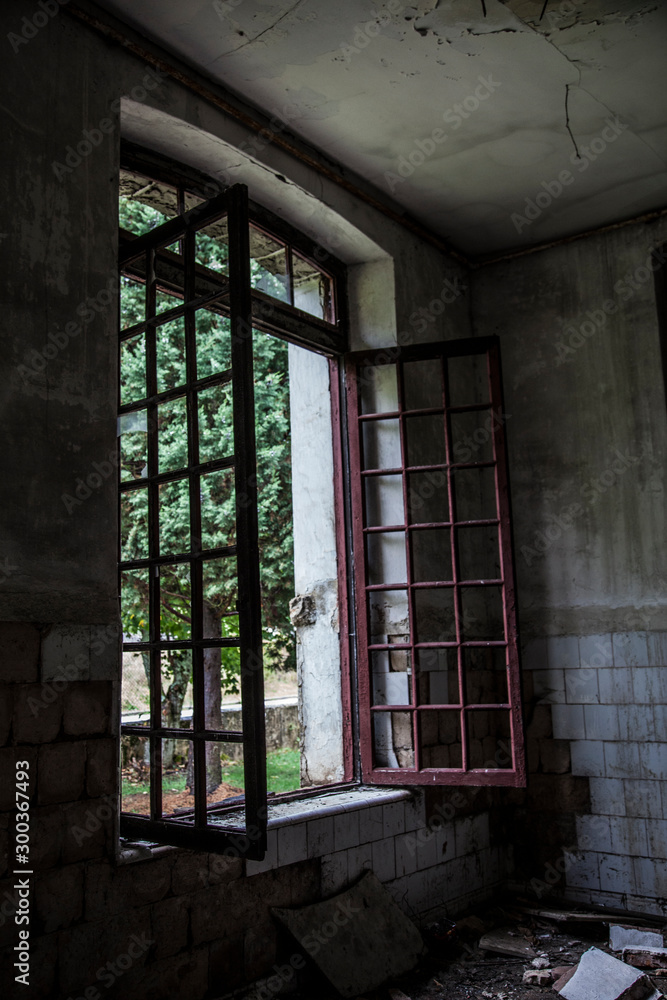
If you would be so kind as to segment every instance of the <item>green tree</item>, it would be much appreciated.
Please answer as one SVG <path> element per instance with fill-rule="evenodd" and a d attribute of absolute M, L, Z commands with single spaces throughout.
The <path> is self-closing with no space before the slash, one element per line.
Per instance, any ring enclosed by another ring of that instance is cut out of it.
<path fill-rule="evenodd" d="M 276 338 L 255 333 L 254 362 L 262 610 L 265 660 L 275 668 L 295 665 L 294 634 L 289 621 L 289 601 L 293 594 L 293 559 L 288 356 L 287 345 Z M 205 561 L 203 575 L 204 637 L 238 635 L 235 557 Z M 234 470 L 221 470 L 201 477 L 202 548 L 208 549 L 236 543 Z M 201 390 L 198 402 L 201 462 L 229 455 L 234 452 L 231 385 Z M 160 635 L 170 639 L 188 638 L 191 626 L 189 564 L 179 563 L 160 567 Z M 185 478 L 160 486 L 160 554 L 184 553 L 190 548 L 189 482 Z M 240 660 L 238 648 L 206 649 L 204 659 L 206 725 L 214 729 L 220 726 L 221 692 L 239 693 Z M 196 315 L 197 377 L 227 370 L 231 365 L 230 320 L 209 310 L 199 310 Z M 158 451 L 160 472 L 184 468 L 188 462 L 187 419 L 183 396 L 158 407 Z M 192 668 L 190 651 L 167 651 L 162 656 L 162 725 L 178 728 Z M 183 319 L 158 326 L 156 336 L 158 392 L 177 387 L 185 383 L 185 345 Z M 148 555 L 148 518 L 146 490 L 138 489 L 121 495 L 121 540 L 123 560 Z M 122 604 L 123 631 L 127 634 L 148 636 L 148 572 L 140 570 L 124 574 Z M 121 420 L 121 477 L 126 480 L 144 478 L 146 462 L 146 421 L 132 413 Z M 121 355 L 121 403 L 146 396 L 146 347 L 143 333 L 123 343 Z M 120 208 L 120 226 L 139 235 L 161 224 L 166 218 L 149 206 L 123 197 Z M 121 330 L 144 320 L 146 291 L 141 283 L 123 277 L 121 288 Z M 197 236 L 197 261 L 214 271 L 227 269 L 227 244 L 215 234 Z M 220 784 L 220 754 L 216 746 L 207 753 L 207 791 Z M 253 281 L 269 292 L 274 281 L 277 295 L 283 285 L 257 262 L 251 261 Z M 158 313 L 177 304 L 178 299 L 159 291 L 156 307 Z M 173 754 L 173 746 L 164 746 L 163 760 Z M 148 683 L 149 667 L 147 654 L 144 663 Z"/>

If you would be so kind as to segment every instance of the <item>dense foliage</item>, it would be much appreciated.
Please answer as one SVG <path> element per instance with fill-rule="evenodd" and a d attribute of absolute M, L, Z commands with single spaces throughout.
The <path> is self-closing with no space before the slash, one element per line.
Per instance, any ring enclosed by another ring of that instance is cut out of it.
<path fill-rule="evenodd" d="M 254 343 L 254 373 L 259 503 L 260 559 L 265 662 L 274 667 L 294 666 L 294 634 L 290 624 L 288 603 L 293 594 L 293 559 L 288 360 L 287 344 L 256 331 Z M 236 538 L 234 474 L 230 468 L 201 476 L 202 547 L 206 549 L 234 544 Z M 236 558 L 226 557 L 204 562 L 204 623 L 206 636 L 237 636 Z M 199 391 L 200 462 L 234 454 L 231 384 Z M 171 640 L 190 637 L 190 586 L 188 562 L 160 567 L 160 635 Z M 190 546 L 190 508 L 187 478 L 160 486 L 160 554 L 186 553 Z M 229 320 L 213 312 L 201 310 L 196 314 L 197 374 L 198 378 L 230 368 L 231 348 Z M 185 468 L 188 461 L 186 401 L 182 396 L 158 407 L 158 447 L 160 472 Z M 134 559 L 148 556 L 147 490 L 137 489 L 121 495 L 121 559 Z M 157 328 L 158 392 L 177 387 L 185 382 L 185 344 L 182 318 Z M 163 653 L 163 718 L 166 725 L 178 725 L 191 672 L 190 651 Z M 122 627 L 126 635 L 148 637 L 148 570 L 123 574 Z M 144 478 L 146 462 L 146 419 L 130 413 L 121 419 L 121 476 L 124 481 Z M 140 334 L 123 344 L 121 352 L 121 403 L 146 397 L 146 355 L 144 335 Z M 120 207 L 120 226 L 136 233 L 145 232 L 166 220 L 152 207 L 124 198 Z M 208 668 L 216 671 L 223 691 L 238 693 L 239 655 L 236 647 L 208 653 Z M 121 292 L 121 329 L 142 321 L 145 313 L 145 287 L 124 277 Z M 197 236 L 197 260 L 213 270 L 226 270 L 227 246 L 219 237 Z M 252 262 L 253 279 L 265 289 L 272 278 L 256 261 Z M 157 312 L 176 306 L 179 300 L 158 292 Z"/>

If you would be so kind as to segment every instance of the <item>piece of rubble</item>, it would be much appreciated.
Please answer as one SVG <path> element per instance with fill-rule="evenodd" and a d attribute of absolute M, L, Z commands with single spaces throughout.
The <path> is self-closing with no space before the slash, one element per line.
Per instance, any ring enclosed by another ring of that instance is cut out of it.
<path fill-rule="evenodd" d="M 489 923 L 474 915 L 472 915 L 456 921 L 455 926 L 457 932 L 469 932 L 474 935 L 480 936 L 490 927 Z"/>
<path fill-rule="evenodd" d="M 576 968 L 576 965 L 568 965 L 566 966 L 560 966 L 553 968 L 552 973 L 555 980 L 561 978 L 567 974 L 571 972 L 573 973 Z"/>
<path fill-rule="evenodd" d="M 591 947 L 582 957 L 574 973 L 566 984 L 561 987 L 557 983 L 554 988 L 567 1000 L 647 1000 L 654 991 L 652 984 L 644 974 L 595 947 Z"/>
<path fill-rule="evenodd" d="M 551 970 L 539 969 L 531 969 L 524 970 L 523 978 L 522 980 L 524 984 L 537 985 L 549 985 L 552 981 L 552 977 Z"/>
<path fill-rule="evenodd" d="M 609 928 L 609 946 L 611 950 L 619 952 L 626 948 L 636 946 L 662 949 L 664 944 L 662 932 L 643 928 L 612 924 Z"/>
<path fill-rule="evenodd" d="M 426 951 L 419 931 L 398 906 L 374 873 L 369 870 L 353 887 L 330 899 L 293 909 L 272 908 L 272 912 L 296 939 L 327 978 L 343 997 L 357 997 L 361 993 L 375 989 L 411 970 Z"/>
<path fill-rule="evenodd" d="M 667 949 L 662 947 L 645 947 L 637 946 L 623 947 L 622 956 L 624 962 L 637 968 L 650 969 L 667 969 Z"/>
<path fill-rule="evenodd" d="M 549 967 L 550 963 L 548 957 L 541 956 L 532 960 L 531 965 L 536 969 L 544 969 Z"/>
<path fill-rule="evenodd" d="M 478 945 L 480 949 L 503 955 L 532 959 L 538 956 L 529 943 L 506 930 L 496 930 L 484 934 L 480 939 Z"/>

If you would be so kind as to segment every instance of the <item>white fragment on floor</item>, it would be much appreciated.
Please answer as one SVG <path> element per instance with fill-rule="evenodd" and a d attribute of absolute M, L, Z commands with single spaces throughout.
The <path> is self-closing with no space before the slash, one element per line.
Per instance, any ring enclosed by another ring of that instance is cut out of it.
<path fill-rule="evenodd" d="M 478 948 L 502 955 L 532 959 L 536 957 L 536 952 L 524 938 L 505 930 L 495 930 L 485 934 L 480 938 Z"/>
<path fill-rule="evenodd" d="M 661 932 L 641 928 L 618 925 L 609 925 L 609 946 L 613 951 L 620 952 L 625 948 L 637 946 L 651 948 L 662 948 L 664 943 L 663 936 Z"/>
<path fill-rule="evenodd" d="M 567 1000 L 649 1000 L 655 989 L 644 974 L 596 948 L 592 947 L 584 953 L 574 974 L 558 993 Z"/>

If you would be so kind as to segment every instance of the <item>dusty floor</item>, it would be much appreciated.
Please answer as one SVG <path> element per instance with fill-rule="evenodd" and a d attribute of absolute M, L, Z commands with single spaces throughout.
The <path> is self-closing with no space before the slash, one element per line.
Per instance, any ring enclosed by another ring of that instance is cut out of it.
<path fill-rule="evenodd" d="M 608 952 L 608 928 L 603 922 L 558 924 L 546 920 L 517 913 L 510 908 L 492 907 L 458 923 L 448 937 L 442 923 L 435 933 L 424 933 L 429 947 L 429 955 L 415 972 L 380 989 L 364 993 L 357 1000 L 403 1000 L 401 993 L 409 1000 L 537 1000 L 540 996 L 556 998 L 551 983 L 543 986 L 527 985 L 522 982 L 524 970 L 532 968 L 531 960 L 500 955 L 478 949 L 479 934 L 487 929 L 503 927 L 511 931 L 517 941 L 526 940 L 539 957 L 548 958 L 548 968 L 576 965 L 584 951 L 593 946 Z M 338 996 L 323 979 L 314 987 L 291 994 L 292 1000 L 338 1000 Z M 667 989 L 667 979 L 655 979 L 656 987 Z M 402 991 L 392 998 L 392 990 Z M 623 919 L 613 918 L 621 924 Z"/>

